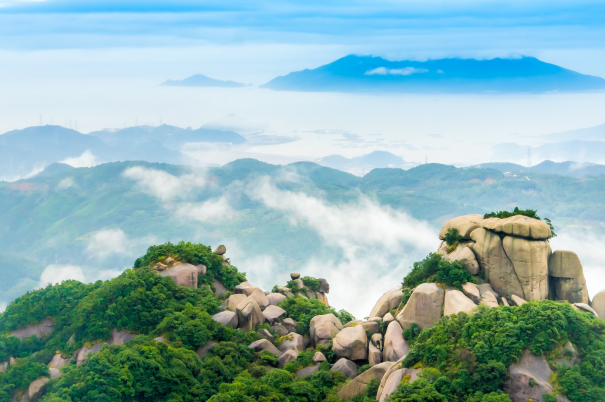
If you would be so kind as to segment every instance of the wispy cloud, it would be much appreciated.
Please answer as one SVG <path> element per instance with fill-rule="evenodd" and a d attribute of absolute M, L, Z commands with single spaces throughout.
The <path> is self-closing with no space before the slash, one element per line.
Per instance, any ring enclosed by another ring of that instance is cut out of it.
<path fill-rule="evenodd" d="M 145 192 L 158 198 L 163 201 L 168 201 L 186 198 L 193 189 L 209 185 L 205 175 L 201 174 L 191 174 L 179 176 L 175 176 L 163 171 L 136 166 L 125 170 L 122 175 L 125 177 L 136 181 L 138 186 Z"/>
<path fill-rule="evenodd" d="M 83 282 L 86 282 L 86 278 L 82 269 L 80 266 L 72 265 L 67 265 L 53 264 L 46 267 L 42 273 L 40 277 L 40 287 L 43 287 L 49 284 L 57 284 L 65 280 L 71 279 Z"/>
<path fill-rule="evenodd" d="M 427 69 L 421 68 L 407 67 L 399 69 L 389 69 L 385 67 L 379 67 L 372 70 L 367 71 L 364 75 L 381 75 L 385 76 L 390 75 L 406 76 L 416 74 L 426 73 L 430 71 Z"/>
<path fill-rule="evenodd" d="M 137 256 L 143 253 L 147 247 L 160 241 L 156 236 L 151 235 L 139 238 L 130 238 L 120 229 L 110 229 L 108 230 L 102 230 L 95 233 L 91 236 L 87 243 L 86 250 L 92 257 L 101 259 L 106 258 L 112 255 L 131 256 Z"/>
<path fill-rule="evenodd" d="M 100 162 L 98 158 L 89 150 L 85 150 L 80 156 L 67 158 L 59 162 L 64 163 L 72 166 L 77 168 L 80 167 L 91 167 L 99 164 Z"/>

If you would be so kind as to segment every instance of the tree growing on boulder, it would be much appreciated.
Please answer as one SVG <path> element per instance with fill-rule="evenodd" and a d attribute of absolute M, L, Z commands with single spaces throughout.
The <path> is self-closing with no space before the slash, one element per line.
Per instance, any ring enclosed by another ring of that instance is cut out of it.
<path fill-rule="evenodd" d="M 434 253 L 430 253 L 424 260 L 414 263 L 410 273 L 404 279 L 401 287 L 411 289 L 423 283 L 435 282 L 442 283 L 461 289 L 462 285 L 467 282 L 474 282 L 475 280 L 472 275 L 465 270 L 462 263 L 458 261 L 453 261 L 444 260 L 441 255 Z"/>

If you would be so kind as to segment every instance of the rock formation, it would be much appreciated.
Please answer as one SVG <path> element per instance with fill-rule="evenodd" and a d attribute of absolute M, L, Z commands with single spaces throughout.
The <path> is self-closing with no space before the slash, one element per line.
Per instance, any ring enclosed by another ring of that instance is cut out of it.
<path fill-rule="evenodd" d="M 401 325 L 402 329 L 409 329 L 414 322 L 422 329 L 431 327 L 442 317 L 443 306 L 445 293 L 443 289 L 435 284 L 425 283 L 420 285 L 415 289 L 407 303 L 401 312 L 397 315 L 396 319 Z"/>

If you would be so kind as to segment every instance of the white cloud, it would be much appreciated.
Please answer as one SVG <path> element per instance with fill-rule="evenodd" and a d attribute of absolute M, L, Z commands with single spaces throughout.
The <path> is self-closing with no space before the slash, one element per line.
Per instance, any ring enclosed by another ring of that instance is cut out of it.
<path fill-rule="evenodd" d="M 59 162 L 64 163 L 72 166 L 77 168 L 80 167 L 91 167 L 99 164 L 100 162 L 96 156 L 89 150 L 85 150 L 80 156 L 67 158 Z"/>
<path fill-rule="evenodd" d="M 136 256 L 144 252 L 146 248 L 153 244 L 158 243 L 158 238 L 152 235 L 140 238 L 130 239 L 121 229 L 109 229 L 99 231 L 93 234 L 89 240 L 86 249 L 93 257 L 100 258 L 105 258 L 112 255 Z"/>
<path fill-rule="evenodd" d="M 193 188 L 208 185 L 205 175 L 201 174 L 190 174 L 177 177 L 163 171 L 136 166 L 127 169 L 121 174 L 125 177 L 136 181 L 138 186 L 142 188 L 143 191 L 164 201 L 169 201 L 180 198 L 185 198 Z"/>
<path fill-rule="evenodd" d="M 186 203 L 176 208 L 177 214 L 186 217 L 190 217 L 202 222 L 212 220 L 231 218 L 236 214 L 236 211 L 232 209 L 228 202 L 226 196 L 221 196 L 223 197 L 208 200 L 208 201 L 201 203 Z"/>
<path fill-rule="evenodd" d="M 66 189 L 75 185 L 74 181 L 72 177 L 68 177 L 63 179 L 58 183 L 57 188 L 59 190 Z"/>
<path fill-rule="evenodd" d="M 81 267 L 74 265 L 67 265 L 53 264 L 46 267 L 42 273 L 40 277 L 40 281 L 39 285 L 43 287 L 50 283 L 51 284 L 55 284 L 60 283 L 65 280 L 71 279 L 76 280 L 81 282 L 85 282 L 86 280 L 84 273 Z"/>
<path fill-rule="evenodd" d="M 367 71 L 364 75 L 399 75 L 404 76 L 421 73 L 425 73 L 429 72 L 429 70 L 422 68 L 407 67 L 400 69 L 388 69 L 384 67 L 379 67 L 372 70 Z"/>

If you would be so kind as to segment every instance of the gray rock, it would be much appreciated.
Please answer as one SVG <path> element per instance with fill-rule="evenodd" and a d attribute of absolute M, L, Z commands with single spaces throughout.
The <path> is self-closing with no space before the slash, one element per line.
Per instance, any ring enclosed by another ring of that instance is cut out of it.
<path fill-rule="evenodd" d="M 462 291 L 464 294 L 466 296 L 476 304 L 479 303 L 481 295 L 477 285 L 471 282 L 466 282 L 466 283 L 462 285 Z"/>
<path fill-rule="evenodd" d="M 296 273 L 292 272 L 294 273 L 290 273 L 290 276 L 292 280 L 294 280 L 299 279 L 301 275 L 299 274 L 301 273 Z"/>
<path fill-rule="evenodd" d="M 136 337 L 137 334 L 128 333 L 123 330 L 118 332 L 117 328 L 113 328 L 112 331 L 112 337 L 108 343 L 110 345 L 121 345 L 128 342 Z"/>
<path fill-rule="evenodd" d="M 198 275 L 201 276 L 205 276 L 207 272 L 207 267 L 205 265 L 201 264 L 197 265 L 196 266 L 196 267 L 198 271 Z"/>
<path fill-rule="evenodd" d="M 387 325 L 391 322 L 395 320 L 392 314 L 391 313 L 387 313 L 383 318 L 383 320 Z"/>
<path fill-rule="evenodd" d="M 471 299 L 465 296 L 463 292 L 454 289 L 452 290 L 447 290 L 445 295 L 444 304 L 444 316 L 446 316 L 463 312 L 470 315 L 474 313 L 477 306 Z"/>
<path fill-rule="evenodd" d="M 333 340 L 333 352 L 339 357 L 343 357 L 352 360 L 360 360 L 367 359 L 368 351 L 368 344 L 366 334 L 362 326 L 359 325 L 354 327 L 345 328 L 336 335 Z"/>
<path fill-rule="evenodd" d="M 251 296 L 252 292 L 259 288 L 246 281 L 235 286 L 233 290 L 234 294 L 243 294 L 247 296 Z"/>
<path fill-rule="evenodd" d="M 402 311 L 398 314 L 397 319 L 403 329 L 409 329 L 414 322 L 422 329 L 432 327 L 442 316 L 445 292 L 442 288 L 433 283 L 423 283 L 416 288 Z"/>
<path fill-rule="evenodd" d="M 546 241 L 530 240 L 509 236 L 503 238 L 503 246 L 506 253 L 513 265 L 518 278 L 524 291 L 524 298 L 529 301 L 540 300 L 547 299 L 549 294 L 548 270 L 548 263 L 551 250 L 549 243 Z"/>
<path fill-rule="evenodd" d="M 292 332 L 278 339 L 279 345 L 279 350 L 283 353 L 289 350 L 294 350 L 298 353 L 304 350 L 304 341 L 303 337 L 299 334 Z"/>
<path fill-rule="evenodd" d="M 578 357 L 577 349 L 569 342 L 562 348 L 561 353 L 563 357 L 554 360 L 556 366 L 565 365 L 563 366 L 572 367 L 573 365 L 582 363 Z M 567 353 L 571 354 L 571 356 L 566 356 Z"/>
<path fill-rule="evenodd" d="M 286 317 L 286 311 L 279 307 L 274 305 L 270 305 L 262 313 L 264 317 L 265 322 L 267 322 L 272 325 L 278 322 Z"/>
<path fill-rule="evenodd" d="M 263 328 L 257 331 L 257 332 L 266 339 L 270 341 L 272 341 L 275 339 L 273 335 L 266 329 Z"/>
<path fill-rule="evenodd" d="M 501 297 L 501 301 L 503 306 L 510 306 L 510 304 L 509 304 L 507 299 L 505 297 Z"/>
<path fill-rule="evenodd" d="M 383 350 L 383 338 L 382 334 L 378 333 L 371 336 L 371 342 L 377 349 L 382 350 Z"/>
<path fill-rule="evenodd" d="M 318 278 L 319 282 L 319 286 L 318 291 L 319 292 L 326 294 L 328 294 L 330 289 L 330 286 L 326 279 L 320 278 Z"/>
<path fill-rule="evenodd" d="M 498 233 L 503 233 L 512 236 L 520 237 L 533 240 L 548 240 L 552 235 L 550 228 L 546 223 L 540 220 L 521 215 L 518 215 L 503 219 L 494 218 L 483 221 L 483 227 L 494 231 Z"/>
<path fill-rule="evenodd" d="M 190 264 L 186 263 L 178 263 L 165 270 L 158 273 L 161 276 L 166 277 L 170 277 L 173 279 L 177 286 L 183 286 L 195 289 L 197 289 L 198 283 L 198 269 L 194 266 Z"/>
<path fill-rule="evenodd" d="M 554 294 L 551 295 L 552 299 L 557 300 L 566 300 L 572 303 L 583 303 L 588 304 L 589 298 L 582 265 L 577 254 L 571 251 L 558 250 L 550 255 L 548 262 L 548 271 L 550 278 L 550 286 Z"/>
<path fill-rule="evenodd" d="M 379 388 L 379 395 L 377 395 L 377 401 L 382 402 L 386 401 L 390 394 L 396 391 L 397 387 L 402 381 L 404 377 L 409 376 L 409 382 L 412 382 L 418 379 L 418 375 L 422 369 L 411 369 L 403 368 L 391 372 L 387 372 L 383 378 L 384 382 L 384 386 L 381 391 Z M 399 365 L 395 364 L 391 367 L 400 367 Z"/>
<path fill-rule="evenodd" d="M 267 297 L 269 301 L 270 305 L 274 305 L 275 306 L 280 302 L 286 299 L 286 297 L 284 294 L 280 293 L 270 293 Z"/>
<path fill-rule="evenodd" d="M 372 367 L 382 362 L 382 353 L 371 341 L 368 348 L 368 360 L 370 367 Z"/>
<path fill-rule="evenodd" d="M 215 342 L 211 341 L 210 340 L 207 344 L 196 349 L 196 354 L 197 354 L 199 358 L 203 360 L 208 353 L 216 344 Z"/>
<path fill-rule="evenodd" d="M 227 251 L 225 246 L 223 245 L 219 245 L 214 251 L 215 254 L 220 255 L 224 255 L 226 252 Z"/>
<path fill-rule="evenodd" d="M 445 240 L 445 236 L 450 228 L 454 228 L 458 230 L 458 234 L 467 240 L 470 239 L 470 235 L 472 231 L 478 228 L 482 227 L 482 223 L 484 219 L 483 215 L 477 214 L 470 215 L 466 215 L 457 217 L 452 219 L 444 224 L 439 233 L 439 237 L 441 240 Z"/>
<path fill-rule="evenodd" d="M 223 294 L 228 291 L 221 282 L 216 279 L 213 280 L 213 285 L 215 289 L 215 295 L 218 296 L 222 295 Z"/>
<path fill-rule="evenodd" d="M 509 366 L 509 378 L 505 386 L 505 392 L 507 392 L 512 402 L 542 401 L 542 395 L 552 393 L 553 388 L 549 382 L 552 372 L 544 356 L 536 357 L 529 350 L 525 350 L 519 362 Z M 533 383 L 531 386 L 530 381 Z"/>
<path fill-rule="evenodd" d="M 288 363 L 292 361 L 296 360 L 297 356 L 298 356 L 298 352 L 294 350 L 289 350 L 285 352 L 278 358 L 277 364 L 280 369 L 282 368 Z"/>
<path fill-rule="evenodd" d="M 595 295 L 592 301 L 592 307 L 596 312 L 599 318 L 604 319 L 605 319 L 605 290 L 601 291 Z"/>
<path fill-rule="evenodd" d="M 234 294 L 230 296 L 223 302 L 223 306 L 227 309 L 231 311 L 235 311 L 238 305 L 248 297 L 244 294 Z"/>
<path fill-rule="evenodd" d="M 394 321 L 389 324 L 385 333 L 384 341 L 383 356 L 383 361 L 397 361 L 406 355 L 409 351 L 409 347 L 403 336 L 401 325 L 396 321 Z"/>
<path fill-rule="evenodd" d="M 213 320 L 222 324 L 222 325 L 230 327 L 234 329 L 238 327 L 238 317 L 235 311 L 226 311 L 220 312 L 212 316 Z"/>
<path fill-rule="evenodd" d="M 491 293 L 497 298 L 499 297 L 498 293 L 495 292 L 492 287 L 489 283 L 483 283 L 485 284 L 481 284 L 477 285 L 477 289 L 479 290 L 480 296 L 483 296 L 486 292 L 490 292 Z"/>
<path fill-rule="evenodd" d="M 290 331 L 287 330 L 282 324 L 276 323 L 277 324 L 273 324 L 271 327 L 275 332 L 278 336 L 282 336 L 287 335 Z"/>
<path fill-rule="evenodd" d="M 48 378 L 39 378 L 34 381 L 29 385 L 27 393 L 28 398 L 27 401 L 30 402 L 34 402 L 41 398 L 44 392 L 45 385 L 51 380 Z"/>
<path fill-rule="evenodd" d="M 8 367 L 8 365 L 10 363 L 7 362 L 2 362 L 4 363 L 0 363 L 0 372 L 5 373 Z"/>
<path fill-rule="evenodd" d="M 52 380 L 53 380 L 60 377 L 61 375 L 61 373 L 59 369 L 55 368 L 49 368 L 50 378 Z"/>
<path fill-rule="evenodd" d="M 296 332 L 296 322 L 291 318 L 286 318 L 282 323 L 283 325 L 289 333 L 292 332 Z"/>
<path fill-rule="evenodd" d="M 315 364 L 314 366 L 306 367 L 301 369 L 297 371 L 296 376 L 300 378 L 306 377 L 314 374 L 318 372 L 320 368 L 320 364 Z"/>
<path fill-rule="evenodd" d="M 266 339 L 263 339 L 256 341 L 249 345 L 248 348 L 253 349 L 257 352 L 267 351 L 272 353 L 276 356 L 278 357 L 282 355 L 282 351 L 278 350 L 271 342 Z"/>
<path fill-rule="evenodd" d="M 236 310 L 238 322 L 238 327 L 246 331 L 252 330 L 254 328 L 258 325 L 264 323 L 264 317 L 260 308 L 253 297 L 248 297 L 237 306 Z"/>
<path fill-rule="evenodd" d="M 165 338 L 163 336 L 159 336 L 159 337 L 154 338 L 154 342 L 155 341 L 159 343 L 163 343 L 165 342 Z"/>
<path fill-rule="evenodd" d="M 353 320 L 343 325 L 343 329 L 344 328 L 354 327 L 359 325 L 363 323 L 363 320 Z"/>
<path fill-rule="evenodd" d="M 76 359 L 76 366 L 80 366 L 85 362 L 88 355 L 96 353 L 102 349 L 104 345 L 105 344 L 96 344 L 89 349 L 86 347 L 81 348 L 78 353 Z"/>
<path fill-rule="evenodd" d="M 461 262 L 465 270 L 472 275 L 477 275 L 480 271 L 480 267 L 475 255 L 470 247 L 475 243 L 460 243 L 452 252 L 443 256 L 443 259 L 453 262 L 453 261 L 457 261 Z"/>
<path fill-rule="evenodd" d="M 34 335 L 39 339 L 43 337 L 48 334 L 52 333 L 54 325 L 53 319 L 47 319 L 38 324 L 28 326 L 11 332 L 10 335 L 14 336 L 18 338 L 22 341 L 25 338 Z"/>
<path fill-rule="evenodd" d="M 598 318 L 598 313 L 587 304 L 583 303 L 574 303 L 573 305 L 575 306 L 582 311 L 588 312 L 593 314 L 594 316 Z"/>
<path fill-rule="evenodd" d="M 330 342 L 343 328 L 343 327 L 339 319 L 332 314 L 326 314 L 324 315 L 319 315 L 312 318 L 310 322 L 310 337 L 313 344 L 318 345 L 328 346 Z"/>
<path fill-rule="evenodd" d="M 61 353 L 57 353 L 48 364 L 48 367 L 51 368 L 59 369 L 68 364 L 70 359 L 66 359 L 61 356 Z"/>
<path fill-rule="evenodd" d="M 313 361 L 317 363 L 320 363 L 327 360 L 323 353 L 318 351 L 319 352 L 316 352 L 313 358 Z"/>
<path fill-rule="evenodd" d="M 268 299 L 264 292 L 260 289 L 257 288 L 251 292 L 250 297 L 254 298 L 261 309 L 261 310 L 265 310 L 270 304 Z"/>
<path fill-rule="evenodd" d="M 340 371 L 346 376 L 351 379 L 355 378 L 357 376 L 358 366 L 352 361 L 345 358 L 341 358 L 331 367 L 331 371 Z"/>
<path fill-rule="evenodd" d="M 378 322 L 372 321 L 365 321 L 367 322 L 362 322 L 361 325 L 364 329 L 366 333 L 367 334 L 371 336 L 372 335 L 379 332 L 380 330 L 380 325 Z"/>
<path fill-rule="evenodd" d="M 378 322 L 376 323 L 380 323 L 384 320 L 380 317 L 371 317 L 367 320 L 369 321 Z"/>
<path fill-rule="evenodd" d="M 356 396 L 365 393 L 366 388 L 371 379 L 375 379 L 381 381 L 386 372 L 394 364 L 390 362 L 383 362 L 372 367 L 353 379 L 352 381 L 348 383 L 339 391 L 337 396 L 345 400 L 349 400 Z"/>
<path fill-rule="evenodd" d="M 498 302 L 495 296 L 490 292 L 486 292 L 482 295 L 480 303 L 481 304 L 491 308 L 499 306 Z"/>
<path fill-rule="evenodd" d="M 329 306 L 329 304 L 327 296 L 326 297 L 325 293 L 320 292 L 316 292 L 316 296 L 317 300 L 321 301 L 324 305 Z"/>
<path fill-rule="evenodd" d="M 518 296 L 515 295 L 511 295 L 511 299 L 515 306 L 520 306 L 525 303 L 527 303 L 527 301 L 523 299 Z"/>
<path fill-rule="evenodd" d="M 398 307 L 401 302 L 403 295 L 401 288 L 397 287 L 389 290 L 382 295 L 376 303 L 371 312 L 369 316 L 372 317 L 384 317 L 390 310 L 394 310 Z"/>

